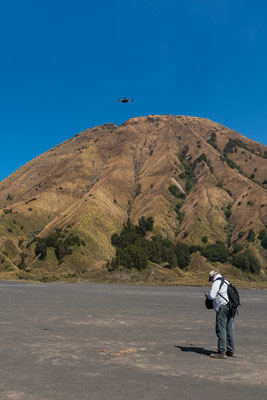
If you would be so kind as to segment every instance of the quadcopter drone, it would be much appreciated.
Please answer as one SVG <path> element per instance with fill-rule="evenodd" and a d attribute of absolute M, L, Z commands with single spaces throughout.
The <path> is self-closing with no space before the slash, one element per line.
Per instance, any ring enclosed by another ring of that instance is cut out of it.
<path fill-rule="evenodd" d="M 125 97 L 123 98 L 119 98 L 118 101 L 122 103 L 134 102 L 133 101 L 133 99 L 130 99 Z"/>

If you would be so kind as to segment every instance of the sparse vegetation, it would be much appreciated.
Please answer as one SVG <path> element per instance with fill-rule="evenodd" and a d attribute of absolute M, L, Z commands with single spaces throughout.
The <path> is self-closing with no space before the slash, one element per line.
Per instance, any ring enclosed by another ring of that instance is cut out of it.
<path fill-rule="evenodd" d="M 242 148 L 248 151 L 250 151 L 254 153 L 254 150 L 249 148 L 245 143 L 238 139 L 232 139 L 230 138 L 224 149 L 224 154 L 233 153 L 236 149 L 238 147 Z"/>
<path fill-rule="evenodd" d="M 35 197 L 33 198 L 32 198 L 26 202 L 25 203 L 26 205 L 30 203 L 31 202 L 35 201 L 38 199 Z"/>
<path fill-rule="evenodd" d="M 209 132 L 211 133 L 211 137 L 210 138 L 207 142 L 208 143 L 213 147 L 216 149 L 217 149 L 216 136 L 216 132 L 212 131 L 213 132 Z"/>
<path fill-rule="evenodd" d="M 201 161 L 204 161 L 208 166 L 212 174 L 213 174 L 213 167 L 212 167 L 210 162 L 207 158 L 206 154 L 204 153 L 203 153 L 193 162 L 192 166 L 193 170 L 195 169 L 197 164 Z"/>
<path fill-rule="evenodd" d="M 47 256 L 47 248 L 50 247 L 54 248 L 56 256 L 59 262 L 62 261 L 65 256 L 72 254 L 72 246 L 76 245 L 80 246 L 80 244 L 85 245 L 84 241 L 80 239 L 78 235 L 69 234 L 66 238 L 61 229 L 57 229 L 55 233 L 50 235 L 45 238 L 36 238 L 37 243 L 35 249 L 35 255 L 40 257 L 38 258 L 44 260 Z"/>
<path fill-rule="evenodd" d="M 226 156 L 223 158 L 223 162 L 224 160 L 228 165 L 229 167 L 233 169 L 237 169 L 239 173 L 243 174 L 243 171 L 240 166 L 239 166 L 231 159 Z"/>
<path fill-rule="evenodd" d="M 191 190 L 192 186 L 192 181 L 194 177 L 194 170 L 193 168 L 185 158 L 185 156 L 187 153 L 189 149 L 189 147 L 187 146 L 185 146 L 182 153 L 178 155 L 178 157 L 184 168 L 184 173 L 179 175 L 179 177 L 183 176 L 184 177 L 180 179 L 186 179 L 185 185 L 185 189 L 187 193 Z"/>
<path fill-rule="evenodd" d="M 135 191 L 133 197 L 134 198 L 138 197 L 141 193 L 142 189 L 142 188 L 140 183 L 137 183 L 135 189 Z"/>

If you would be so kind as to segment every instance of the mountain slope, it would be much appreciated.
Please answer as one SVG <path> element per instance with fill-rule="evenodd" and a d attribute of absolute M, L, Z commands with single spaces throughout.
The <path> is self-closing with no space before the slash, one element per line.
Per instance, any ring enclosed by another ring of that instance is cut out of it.
<path fill-rule="evenodd" d="M 0 183 L 0 252 L 2 272 L 15 276 L 44 278 L 53 276 L 57 278 L 82 277 L 86 279 L 109 279 L 103 263 L 114 256 L 115 251 L 110 241 L 111 235 L 120 231 L 125 220 L 129 217 L 136 224 L 141 216 L 152 216 L 154 220 L 154 232 L 172 240 L 198 245 L 203 244 L 202 238 L 206 236 L 209 244 L 218 240 L 223 241 L 232 249 L 234 243 L 249 245 L 258 256 L 264 272 L 266 255 L 257 238 L 253 243 L 247 243 L 248 230 L 253 230 L 257 236 L 267 225 L 266 189 L 267 147 L 249 139 L 223 126 L 206 119 L 183 116 L 164 115 L 133 118 L 118 127 L 113 124 L 106 124 L 85 131 L 31 161 Z M 79 236 L 87 245 L 74 246 L 69 254 L 59 263 L 52 249 L 48 248 L 47 257 L 42 261 L 34 254 L 35 243 L 31 243 L 36 237 L 44 238 L 53 233 L 60 228 L 66 237 L 71 233 Z M 26 269 L 20 265 L 24 256 Z M 203 266 L 208 261 L 202 260 Z M 208 262 L 207 269 L 212 265 Z"/>

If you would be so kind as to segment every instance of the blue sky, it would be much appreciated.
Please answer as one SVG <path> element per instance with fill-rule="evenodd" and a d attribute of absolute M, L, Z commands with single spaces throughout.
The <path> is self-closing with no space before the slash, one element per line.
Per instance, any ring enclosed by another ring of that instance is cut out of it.
<path fill-rule="evenodd" d="M 157 114 L 189 115 L 208 118 L 227 126 L 254 140 L 267 144 L 267 2 L 258 0 L 251 1 L 237 0 L 116 0 L 109 1 L 68 0 L 10 0 L 0 2 L 0 130 L 1 146 L 0 181 L 35 157 L 87 128 L 109 122 L 119 124 L 134 116 Z M 126 96 L 136 99 L 133 104 L 122 104 L 117 102 L 117 97 Z"/>

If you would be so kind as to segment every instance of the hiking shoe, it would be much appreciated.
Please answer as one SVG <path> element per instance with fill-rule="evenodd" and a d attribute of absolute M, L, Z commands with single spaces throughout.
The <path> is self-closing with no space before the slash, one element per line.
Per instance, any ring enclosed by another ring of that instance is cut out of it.
<path fill-rule="evenodd" d="M 219 359 L 225 359 L 227 358 L 225 353 L 212 353 L 211 355 L 210 353 L 210 358 Z"/>
<path fill-rule="evenodd" d="M 236 354 L 232 351 L 227 351 L 226 354 L 226 356 L 231 357 L 236 357 Z"/>

